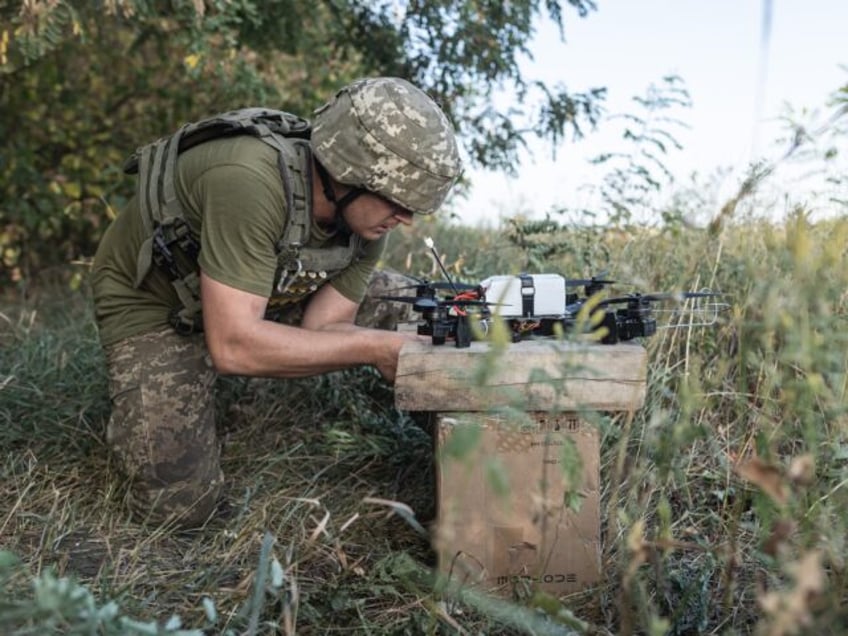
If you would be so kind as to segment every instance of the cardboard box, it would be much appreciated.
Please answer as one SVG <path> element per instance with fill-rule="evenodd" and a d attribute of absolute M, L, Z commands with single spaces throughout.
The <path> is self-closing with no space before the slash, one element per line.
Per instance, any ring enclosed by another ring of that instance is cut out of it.
<path fill-rule="evenodd" d="M 474 585 L 508 597 L 515 587 L 537 582 L 543 591 L 556 595 L 577 591 L 600 580 L 599 434 L 575 414 L 529 413 L 524 424 L 509 423 L 495 415 L 467 413 L 438 414 L 435 423 L 437 459 L 437 529 L 435 540 L 439 570 L 454 583 Z M 564 502 L 568 498 L 580 500 L 578 513 L 568 508 Z M 570 468 L 577 473 L 567 477 Z"/>

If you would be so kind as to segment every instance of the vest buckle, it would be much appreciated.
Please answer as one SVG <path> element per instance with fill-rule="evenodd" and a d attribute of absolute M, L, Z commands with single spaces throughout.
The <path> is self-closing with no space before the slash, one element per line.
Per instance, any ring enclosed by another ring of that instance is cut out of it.
<path fill-rule="evenodd" d="M 276 293 L 280 295 L 284 294 L 289 288 L 297 277 L 303 270 L 303 266 L 302 262 L 299 258 L 295 258 L 293 261 L 289 261 L 281 271 L 280 279 L 276 287 Z"/>

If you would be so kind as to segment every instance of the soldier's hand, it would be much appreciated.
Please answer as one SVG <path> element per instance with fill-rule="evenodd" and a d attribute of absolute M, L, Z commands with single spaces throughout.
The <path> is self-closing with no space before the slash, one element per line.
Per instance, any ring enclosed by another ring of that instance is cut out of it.
<path fill-rule="evenodd" d="M 412 331 L 405 332 L 403 331 L 394 332 L 386 331 L 381 331 L 383 345 L 380 350 L 380 355 L 378 361 L 374 364 L 378 370 L 386 381 L 390 383 L 394 383 L 396 376 L 400 351 L 406 342 L 415 341 L 427 341 L 427 338 Z"/>

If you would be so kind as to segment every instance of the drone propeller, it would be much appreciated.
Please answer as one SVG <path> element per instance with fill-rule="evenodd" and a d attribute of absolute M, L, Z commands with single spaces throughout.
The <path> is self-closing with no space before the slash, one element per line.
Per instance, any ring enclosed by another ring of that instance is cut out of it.
<path fill-rule="evenodd" d="M 477 289 L 478 285 L 467 284 L 457 282 L 453 283 L 446 281 L 441 281 L 433 282 L 422 280 L 421 282 L 400 287 L 390 290 L 393 292 L 411 289 L 428 288 L 432 290 L 463 291 L 468 291 Z"/>
<path fill-rule="evenodd" d="M 440 302 L 436 299 L 427 297 L 405 296 L 382 295 L 376 297 L 381 300 L 382 300 L 412 304 L 416 304 L 428 308 L 437 308 Z"/>
<path fill-rule="evenodd" d="M 579 287 L 591 285 L 611 285 L 616 283 L 616 281 L 607 279 L 599 279 L 594 277 L 589 279 L 566 279 L 566 287 Z"/>
<path fill-rule="evenodd" d="M 379 299 L 413 304 L 414 309 L 421 311 L 435 309 L 442 307 L 450 307 L 457 306 L 461 307 L 474 306 L 493 306 L 499 304 L 472 299 L 442 299 L 442 300 L 425 297 L 399 296 L 378 296 Z"/>
<path fill-rule="evenodd" d="M 719 297 L 725 294 L 714 292 L 660 292 L 647 294 L 637 293 L 629 294 L 624 296 L 609 298 L 600 301 L 599 305 L 604 306 L 612 304 L 635 303 L 645 303 L 662 301 L 667 300 L 675 300 L 679 302 L 684 300 L 696 298 Z"/>

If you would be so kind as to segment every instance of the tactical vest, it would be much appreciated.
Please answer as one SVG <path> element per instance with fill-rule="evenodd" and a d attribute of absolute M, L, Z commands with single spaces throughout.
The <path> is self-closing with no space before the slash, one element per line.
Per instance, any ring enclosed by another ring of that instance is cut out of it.
<path fill-rule="evenodd" d="M 318 289 L 359 257 L 363 248 L 363 239 L 351 233 L 346 245 L 324 248 L 306 248 L 312 227 L 310 123 L 306 120 L 286 112 L 260 108 L 247 108 L 228 112 L 181 127 L 175 134 L 138 149 L 124 164 L 125 174 L 138 174 L 137 196 L 146 237 L 138 254 L 135 287 L 139 287 L 154 264 L 167 273 L 182 305 L 171 313 L 170 322 L 179 333 L 188 334 L 202 330 L 199 273 L 197 262 L 200 250 L 199 238 L 191 230 L 174 189 L 178 154 L 207 141 L 233 135 L 250 134 L 278 151 L 278 162 L 288 218 L 282 235 L 276 243 L 277 269 L 271 304 L 277 306 L 297 301 Z"/>

